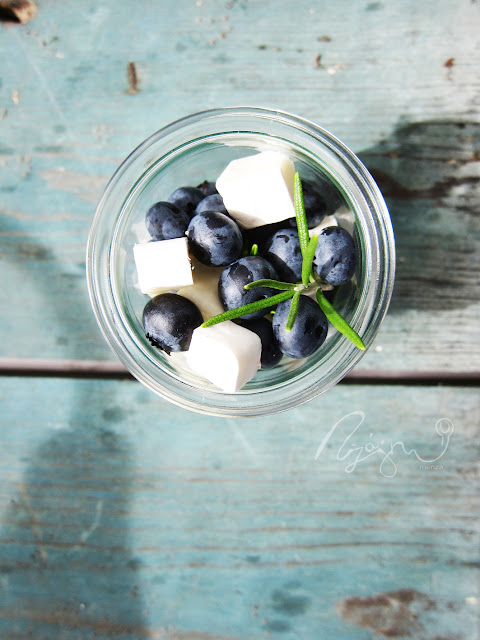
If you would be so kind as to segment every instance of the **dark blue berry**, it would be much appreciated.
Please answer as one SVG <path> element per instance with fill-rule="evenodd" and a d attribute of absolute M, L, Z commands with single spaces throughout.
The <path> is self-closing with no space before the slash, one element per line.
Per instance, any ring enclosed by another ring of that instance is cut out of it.
<path fill-rule="evenodd" d="M 187 213 L 176 206 L 176 205 L 169 202 L 157 202 L 148 210 L 145 219 L 146 226 L 148 231 L 154 240 L 166 240 L 181 237 L 185 234 L 187 228 L 190 221 L 190 217 Z"/>
<path fill-rule="evenodd" d="M 193 330 L 202 324 L 203 318 L 197 306 L 190 300 L 180 295 L 172 293 L 166 293 L 153 297 L 146 305 L 143 312 L 143 324 L 146 336 L 152 345 L 168 353 L 188 350 L 192 336 Z"/>
<path fill-rule="evenodd" d="M 196 187 L 199 189 L 203 192 L 204 196 L 204 197 L 218 193 L 215 182 L 210 182 L 206 180 Z"/>
<path fill-rule="evenodd" d="M 354 273 L 356 264 L 356 252 L 354 242 L 351 236 L 345 229 L 335 226 L 325 228 L 319 235 L 314 260 L 314 269 L 320 278 L 329 284 L 336 286 L 343 285 L 351 279 Z"/>
<path fill-rule="evenodd" d="M 284 220 L 279 222 L 259 226 L 245 231 L 247 240 L 247 244 L 249 248 L 255 243 L 258 247 L 259 253 L 262 255 L 265 250 L 266 245 L 275 232 L 285 228 L 288 222 Z"/>
<path fill-rule="evenodd" d="M 206 196 L 200 188 L 186 186 L 188 187 L 181 187 L 177 189 L 168 197 L 168 201 L 174 204 L 181 209 L 185 210 L 190 216 L 194 215 L 196 207 L 201 200 Z"/>
<path fill-rule="evenodd" d="M 259 318 L 261 319 L 246 321 L 240 321 L 239 324 L 255 333 L 260 337 L 262 345 L 261 358 L 261 370 L 269 369 L 275 366 L 280 360 L 283 354 L 273 333 L 272 322 L 265 318 Z"/>
<path fill-rule="evenodd" d="M 308 296 L 301 294 L 296 319 L 291 330 L 286 331 L 286 324 L 292 300 L 289 299 L 279 304 L 274 314 L 272 324 L 275 337 L 283 353 L 289 357 L 298 359 L 308 357 L 318 349 L 326 339 L 328 328 L 328 321 L 325 315 L 316 302 Z"/>
<path fill-rule="evenodd" d="M 297 229 L 283 229 L 276 232 L 266 244 L 262 254 L 272 265 L 275 269 L 280 280 L 293 283 L 301 281 L 302 269 L 302 256 Z"/>
<path fill-rule="evenodd" d="M 239 258 L 242 252 L 243 242 L 242 232 L 234 220 L 222 213 L 213 211 L 205 211 L 194 216 L 190 222 L 187 231 L 189 250 L 201 263 L 210 266 L 226 266 Z"/>
<path fill-rule="evenodd" d="M 195 212 L 196 214 L 201 213 L 205 211 L 214 211 L 223 213 L 229 215 L 225 207 L 222 196 L 217 193 L 204 197 L 197 206 Z"/>
<path fill-rule="evenodd" d="M 233 309 L 272 296 L 277 292 L 269 287 L 259 287 L 248 290 L 244 288 L 246 284 L 262 279 L 278 279 L 277 275 L 274 269 L 267 260 L 259 256 L 247 256 L 239 259 L 234 262 L 223 271 L 220 277 L 218 286 L 219 298 L 225 310 Z M 264 316 L 269 311 L 266 309 L 261 309 L 240 317 L 249 320 L 259 318 Z"/>

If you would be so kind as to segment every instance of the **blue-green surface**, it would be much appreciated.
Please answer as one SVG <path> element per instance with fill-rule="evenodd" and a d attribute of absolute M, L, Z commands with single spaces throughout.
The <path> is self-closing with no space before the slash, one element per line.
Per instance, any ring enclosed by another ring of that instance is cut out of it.
<path fill-rule="evenodd" d="M 361 156 L 385 192 L 396 234 L 398 257 L 397 285 L 390 312 L 375 346 L 361 364 L 370 369 L 474 370 L 478 367 L 479 285 L 475 275 L 479 267 L 480 232 L 477 213 L 480 146 L 478 92 L 478 48 L 479 6 L 471 1 L 323 2 L 189 0 L 79 2 L 43 2 L 36 18 L 28 25 L 0 24 L 0 263 L 4 283 L 0 300 L 10 312 L 0 315 L 0 331 L 10 338 L 0 343 L 0 357 L 114 359 L 94 325 L 84 282 L 85 247 L 91 219 L 104 186 L 121 161 L 146 137 L 175 119 L 203 109 L 236 104 L 260 105 L 290 111 L 324 126 Z M 129 93 L 128 63 L 135 62 L 139 93 Z M 32 330 L 31 317 L 49 331 Z"/>
<path fill-rule="evenodd" d="M 280 632 L 284 638 L 369 638 L 370 633 L 346 622 L 336 609 L 344 599 L 413 589 L 408 615 L 418 609 L 423 632 L 412 637 L 433 639 L 448 630 L 475 639 L 474 613 L 478 606 L 478 487 L 473 478 L 479 453 L 471 418 L 480 410 L 476 390 L 398 387 L 394 398 L 385 388 L 339 387 L 279 420 L 229 420 L 198 416 L 166 404 L 134 382 L 6 379 L 1 383 L 0 400 L 4 409 L 0 422 L 2 456 L 0 464 L 0 628 L 6 637 L 71 638 L 264 638 Z M 372 620 L 375 627 L 383 617 L 394 625 L 396 600 L 392 595 Z M 346 454 L 354 441 L 357 448 L 380 443 L 385 452 L 362 460 L 367 450 Z M 435 427 L 441 418 L 454 429 L 443 445 Z M 353 616 L 366 605 L 358 600 L 347 609 Z M 427 463 L 405 453 L 400 443 L 408 450 L 414 449 Z M 320 444 L 334 427 L 324 451 L 317 455 Z M 359 421 L 359 411 L 366 419 L 349 439 Z M 425 597 L 435 603 L 422 610 Z"/>
<path fill-rule="evenodd" d="M 478 429 L 479 399 L 476 387 L 338 386 L 311 403 L 271 419 L 227 420 L 195 415 L 165 403 L 133 381 L 18 377 L 0 377 L 0 640 L 254 640 L 276 638 L 287 640 L 413 638 L 417 640 L 477 640 L 479 636 Z M 480 167 L 479 4 L 470 0 L 291 2 L 284 0 L 66 1 L 38 0 L 38 16 L 27 25 L 0 22 L 0 366 L 49 368 L 72 369 L 78 360 L 115 360 L 97 328 L 88 300 L 85 279 L 85 249 L 89 226 L 102 190 L 122 159 L 147 136 L 175 119 L 203 109 L 236 104 L 260 105 L 293 112 L 325 127 L 358 153 L 381 187 L 392 215 L 398 251 L 397 280 L 390 311 L 374 345 L 358 367 L 378 373 L 402 371 L 478 372 L 480 359 L 479 310 L 479 187 Z M 134 62 L 139 92 L 130 91 L 127 69 Z M 442 440 L 435 427 L 454 431 Z"/>

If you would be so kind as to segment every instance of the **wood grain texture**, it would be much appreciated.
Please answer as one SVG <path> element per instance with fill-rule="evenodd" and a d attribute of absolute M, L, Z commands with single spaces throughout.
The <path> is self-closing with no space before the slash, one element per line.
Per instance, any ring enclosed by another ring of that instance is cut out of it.
<path fill-rule="evenodd" d="M 311 403 L 268 422 L 260 419 L 234 421 L 193 415 L 162 402 L 135 382 L 7 379 L 0 380 L 0 637 L 5 638 L 81 639 L 92 638 L 193 640 L 282 638 L 293 639 L 396 637 L 477 639 L 478 577 L 478 432 L 479 398 L 475 390 L 440 388 L 406 389 L 339 387 Z M 357 449 L 374 443 L 391 452 L 387 459 L 378 452 L 361 461 L 367 450 L 346 453 L 354 442 Z M 436 428 L 445 434 L 449 425 L 454 429 L 443 443 Z M 366 419 L 349 439 L 359 421 L 359 411 Z M 319 446 L 331 429 L 331 435 L 320 453 Z"/>
<path fill-rule="evenodd" d="M 320 123 L 360 154 L 385 191 L 395 227 L 399 254 L 398 279 L 391 310 L 377 341 L 360 365 L 367 369 L 475 370 L 479 360 L 479 319 L 478 272 L 478 189 L 479 157 L 478 4 L 470 1 L 338 2 L 319 7 L 312 2 L 180 0 L 157 3 L 77 1 L 44 3 L 31 25 L 0 24 L 2 56 L 0 87 L 0 259 L 2 278 L 0 330 L 2 335 L 1 357 L 113 359 L 91 315 L 84 279 L 84 254 L 89 225 L 101 191 L 120 161 L 148 135 L 174 119 L 202 109 L 229 104 L 255 104 L 288 110 Z M 130 62 L 135 65 L 137 93 L 131 91 Z"/>
<path fill-rule="evenodd" d="M 149 640 L 217 640 L 414 638 L 418 640 L 476 640 L 479 636 L 479 397 L 475 388 L 340 385 L 314 401 L 273 419 L 229 420 L 194 415 L 165 403 L 134 381 L 0 376 L 0 640 Z M 391 309 L 376 342 L 356 371 L 407 371 L 474 372 L 479 366 L 479 191 L 480 158 L 479 5 L 471 0 L 349 2 L 214 0 L 39 2 L 37 18 L 28 25 L 0 24 L 0 337 L 0 359 L 14 369 L 15 363 L 49 362 L 53 376 L 60 362 L 71 376 L 101 360 L 100 370 L 121 372 L 95 324 L 85 285 L 85 248 L 89 225 L 102 190 L 121 160 L 148 135 L 175 119 L 203 109 L 225 105 L 254 104 L 290 111 L 322 124 L 360 155 L 385 194 L 396 233 L 399 269 Z"/>

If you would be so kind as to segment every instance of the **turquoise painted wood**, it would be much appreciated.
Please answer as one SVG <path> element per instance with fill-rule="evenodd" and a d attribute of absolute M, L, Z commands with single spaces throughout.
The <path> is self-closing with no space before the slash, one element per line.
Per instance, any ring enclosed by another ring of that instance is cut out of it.
<path fill-rule="evenodd" d="M 387 388 L 338 387 L 303 408 L 284 414 L 284 420 L 227 420 L 195 415 L 166 404 L 134 382 L 22 379 L 0 380 L 0 638 L 82 639 L 91 638 L 194 640 L 283 638 L 287 640 L 333 638 L 342 640 L 393 637 L 477 639 L 478 635 L 479 570 L 478 493 L 478 393 L 472 389 L 398 387 L 394 397 Z M 383 447 L 384 453 L 367 456 L 369 443 Z"/>
<path fill-rule="evenodd" d="M 0 640 L 147 640 L 374 639 L 475 640 L 479 637 L 478 389 L 455 387 L 338 386 L 315 401 L 273 419 L 229 420 L 198 416 L 165 403 L 133 381 L 0 377 Z M 479 179 L 480 175 L 479 4 L 469 0 L 350 2 L 207 0 L 39 2 L 37 18 L 27 25 L 0 24 L 0 364 L 7 358 L 25 368 L 24 358 L 55 358 L 67 370 L 75 360 L 115 360 L 96 327 L 85 286 L 85 244 L 95 206 L 107 181 L 123 158 L 147 136 L 175 119 L 206 108 L 239 103 L 285 109 L 320 123 L 358 153 L 379 183 L 391 211 L 398 247 L 398 273 L 392 307 L 376 342 L 359 367 L 375 371 L 479 371 Z M 126 71 L 132 61 L 137 72 L 137 93 Z"/>
<path fill-rule="evenodd" d="M 205 108 L 235 104 L 257 104 L 291 111 L 323 125 L 361 155 L 384 189 L 395 226 L 399 256 L 397 286 L 391 310 L 375 347 L 361 363 L 367 369 L 476 370 L 479 359 L 478 223 L 479 129 L 477 33 L 480 25 L 478 4 L 469 1 L 341 2 L 329 3 L 272 1 L 169 0 L 160 3 L 83 0 L 79 2 L 40 2 L 37 18 L 28 25 L 0 24 L 0 254 L 2 278 L 0 330 L 3 337 L 0 357 L 115 359 L 100 336 L 89 308 L 84 279 L 84 254 L 89 225 L 102 189 L 121 160 L 148 135 L 174 119 Z M 127 70 L 130 61 L 136 64 L 139 93 L 130 92 Z"/>

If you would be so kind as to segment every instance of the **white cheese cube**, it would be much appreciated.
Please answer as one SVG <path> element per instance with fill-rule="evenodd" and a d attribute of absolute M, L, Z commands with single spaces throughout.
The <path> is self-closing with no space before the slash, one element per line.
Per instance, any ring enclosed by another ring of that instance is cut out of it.
<path fill-rule="evenodd" d="M 193 371 L 205 378 L 227 393 L 233 393 L 239 390 L 253 377 L 260 366 L 261 348 L 261 341 L 257 334 L 230 321 L 226 321 L 206 328 L 199 327 L 193 331 L 191 343 L 187 355 L 187 363 Z"/>
<path fill-rule="evenodd" d="M 208 267 L 194 260 L 193 265 L 193 284 L 187 287 L 183 287 L 178 290 L 179 294 L 189 299 L 196 304 L 205 320 L 206 320 L 225 311 L 220 301 L 218 294 L 218 282 L 224 267 Z"/>
<path fill-rule="evenodd" d="M 226 209 L 239 225 L 247 229 L 284 220 L 295 216 L 293 198 L 295 169 L 292 161 L 283 153 L 271 151 L 261 153 L 231 161 L 216 182 L 216 187 L 223 199 Z"/>
<path fill-rule="evenodd" d="M 168 240 L 155 241 L 134 245 L 134 258 L 136 266 L 139 286 L 142 293 L 154 296 L 166 291 L 172 291 L 184 286 L 193 284 L 192 268 L 188 252 L 187 237 L 182 237 Z"/>

